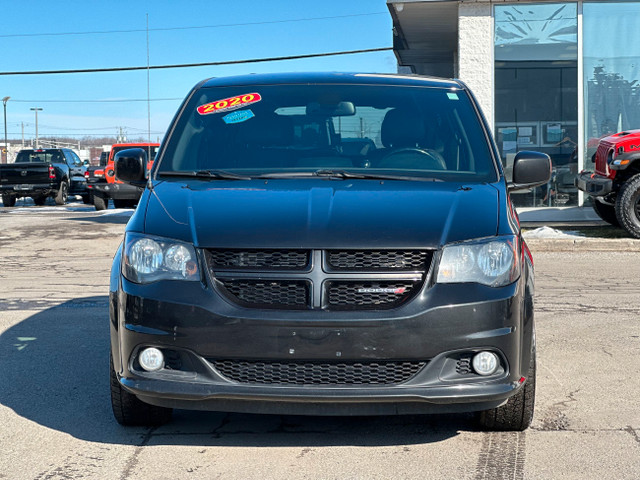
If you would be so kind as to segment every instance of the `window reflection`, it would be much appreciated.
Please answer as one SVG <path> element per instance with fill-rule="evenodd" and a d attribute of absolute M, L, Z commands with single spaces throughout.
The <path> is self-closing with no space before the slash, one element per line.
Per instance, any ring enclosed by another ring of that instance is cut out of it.
<path fill-rule="evenodd" d="M 620 40 L 635 38 L 638 29 L 637 20 L 640 16 L 640 2 L 624 3 L 604 2 L 600 3 L 585 3 L 583 9 L 583 38 L 585 101 L 585 169 L 593 171 L 594 165 L 592 159 L 600 138 L 620 131 L 640 128 L 640 56 L 634 42 L 627 43 Z"/>
<path fill-rule="evenodd" d="M 577 171 L 577 142 L 578 138 L 577 97 L 577 7 L 575 3 L 562 4 L 519 5 L 495 6 L 495 100 L 496 138 L 508 178 L 511 174 L 515 153 L 524 150 L 537 150 L 549 154 L 553 164 L 553 177 L 547 185 L 529 191 L 519 192 L 512 196 L 515 205 L 520 207 L 577 205 L 578 197 L 574 182 Z"/>

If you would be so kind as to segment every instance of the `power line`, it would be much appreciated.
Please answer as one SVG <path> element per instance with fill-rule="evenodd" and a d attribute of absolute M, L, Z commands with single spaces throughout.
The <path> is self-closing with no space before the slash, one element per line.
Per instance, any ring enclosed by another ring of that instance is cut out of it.
<path fill-rule="evenodd" d="M 75 132 L 73 133 L 39 133 L 39 137 L 74 137 L 74 138 L 79 136 L 105 138 L 117 137 L 117 134 L 103 133 L 95 133 Z M 146 138 L 146 130 L 143 132 L 135 132 L 128 135 L 129 137 L 138 138 Z M 21 132 L 9 132 L 8 134 L 9 136 L 20 137 Z M 165 132 L 155 131 L 150 132 L 154 135 L 164 135 Z"/>
<path fill-rule="evenodd" d="M 394 47 L 382 47 L 380 48 L 367 49 L 300 55 L 249 59 L 218 62 L 209 62 L 182 64 L 159 65 L 151 66 L 122 67 L 91 69 L 50 70 L 32 71 L 24 71 L 0 72 L 0 76 L 19 75 L 38 75 L 61 74 L 84 73 L 95 73 L 112 72 L 144 70 L 148 69 L 153 70 L 179 68 L 185 68 L 209 66 L 218 66 L 243 64 L 302 59 L 343 55 L 379 52 L 392 50 Z"/>
<path fill-rule="evenodd" d="M 96 99 L 88 100 L 18 100 L 12 98 L 11 101 L 13 103 L 118 103 L 141 102 L 147 102 L 147 99 L 104 99 L 100 100 Z M 150 99 L 152 102 L 157 101 L 178 101 L 183 100 L 183 97 L 177 97 L 173 98 L 166 98 Z"/>
<path fill-rule="evenodd" d="M 52 125 L 40 124 L 40 126 L 54 130 L 69 131 L 88 131 L 111 130 L 116 130 L 122 127 L 116 126 L 96 127 L 92 128 L 88 128 L 84 127 L 80 128 L 67 127 L 53 126 Z M 122 128 L 133 130 L 137 130 L 141 132 L 146 133 L 147 129 L 145 128 L 139 128 L 135 127 L 123 126 Z M 30 124 L 25 123 L 26 126 Z M 153 133 L 158 133 L 157 131 Z"/>
<path fill-rule="evenodd" d="M 146 133 L 148 129 L 129 126 L 116 126 L 94 127 L 89 128 L 85 127 L 79 128 L 54 126 L 52 125 L 40 124 L 40 126 L 46 128 L 54 130 L 59 130 L 65 132 L 75 132 L 63 135 L 75 135 L 77 131 L 81 133 L 89 131 L 99 131 L 103 130 L 110 131 L 116 131 L 120 128 L 134 131 L 133 134 L 142 133 Z M 12 127 L 20 127 L 21 125 L 25 127 L 32 127 L 36 124 L 30 122 L 10 123 L 7 124 Z M 164 134 L 164 131 L 151 131 L 155 134 Z"/>
<path fill-rule="evenodd" d="M 249 26 L 288 23 L 346 18 L 382 15 L 388 15 L 388 12 L 373 12 L 367 13 L 319 17 L 311 17 L 285 20 L 281 20 L 254 22 L 198 26 L 155 28 L 150 28 L 149 31 L 168 31 L 217 28 L 223 28 L 243 26 Z M 111 30 L 95 31 L 73 32 L 28 33 L 18 34 L 8 34 L 0 35 L 0 38 L 29 37 L 48 36 L 83 35 L 103 34 L 130 33 L 146 32 L 146 29 L 131 29 L 127 30 Z"/>

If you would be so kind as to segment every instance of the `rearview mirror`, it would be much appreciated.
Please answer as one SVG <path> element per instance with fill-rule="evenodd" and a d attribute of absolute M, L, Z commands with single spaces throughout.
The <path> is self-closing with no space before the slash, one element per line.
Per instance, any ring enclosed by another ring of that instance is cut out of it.
<path fill-rule="evenodd" d="M 522 151 L 517 153 L 514 160 L 512 182 L 508 184 L 508 189 L 511 191 L 526 189 L 539 186 L 549 182 L 552 173 L 551 160 L 547 154 L 531 151 Z"/>
<path fill-rule="evenodd" d="M 115 174 L 116 178 L 126 183 L 136 186 L 144 186 L 146 182 L 146 171 L 147 155 L 145 150 L 141 148 L 133 148 L 118 152 L 115 156 L 114 163 Z"/>
<path fill-rule="evenodd" d="M 353 116 L 356 112 L 354 104 L 350 102 L 341 101 L 336 104 L 321 104 L 314 101 L 306 106 L 306 115 L 311 116 L 336 117 L 337 116 Z"/>

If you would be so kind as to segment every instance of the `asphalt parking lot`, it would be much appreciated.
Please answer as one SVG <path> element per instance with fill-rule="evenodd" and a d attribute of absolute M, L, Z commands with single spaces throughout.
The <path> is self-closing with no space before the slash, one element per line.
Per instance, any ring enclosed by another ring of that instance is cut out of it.
<path fill-rule="evenodd" d="M 337 479 L 600 479 L 636 479 L 640 477 L 640 384 L 637 373 L 640 362 L 640 242 L 621 239 L 531 240 L 536 266 L 536 313 L 539 372 L 535 419 L 531 428 L 524 433 L 486 433 L 478 431 L 471 415 L 337 418 L 251 415 L 177 411 L 171 424 L 158 428 L 123 428 L 113 420 L 109 399 L 107 286 L 110 264 L 131 211 L 98 211 L 76 202 L 65 207 L 36 207 L 27 203 L 12 209 L 0 207 L 0 426 L 0 479 L 132 479 L 221 478 L 225 479 L 306 478 Z"/>

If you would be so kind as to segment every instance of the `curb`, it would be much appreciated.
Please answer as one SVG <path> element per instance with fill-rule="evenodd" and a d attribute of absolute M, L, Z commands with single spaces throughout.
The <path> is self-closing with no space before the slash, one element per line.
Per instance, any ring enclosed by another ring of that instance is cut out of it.
<path fill-rule="evenodd" d="M 630 239 L 614 239 L 586 238 L 548 239 L 527 239 L 525 236 L 525 240 L 531 251 L 544 252 L 640 252 L 640 240 Z"/>

